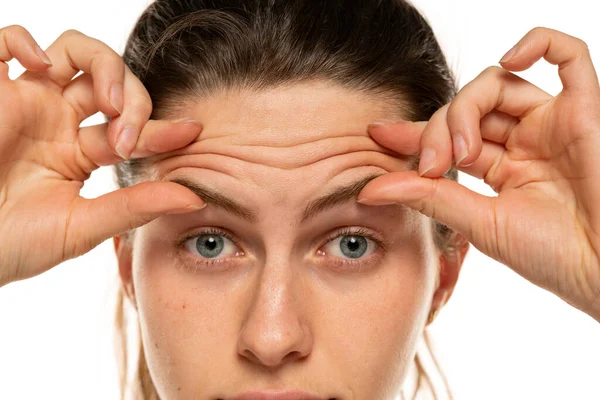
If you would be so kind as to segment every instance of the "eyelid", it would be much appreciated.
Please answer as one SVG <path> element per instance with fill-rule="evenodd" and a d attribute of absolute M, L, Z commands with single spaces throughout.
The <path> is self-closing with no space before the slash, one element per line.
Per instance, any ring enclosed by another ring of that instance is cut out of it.
<path fill-rule="evenodd" d="M 196 229 L 177 240 L 175 245 L 178 250 L 179 257 L 181 257 L 180 267 L 183 272 L 210 271 L 216 272 L 221 270 L 220 264 L 226 265 L 236 261 L 239 262 L 238 257 L 245 256 L 245 252 L 231 233 L 225 227 L 204 227 Z M 191 239 L 197 238 L 203 235 L 217 235 L 222 236 L 231 241 L 236 248 L 241 249 L 233 256 L 228 256 L 220 258 L 205 258 L 194 254 L 187 248 L 186 243 Z M 183 251 L 188 254 L 181 253 Z"/>
<path fill-rule="evenodd" d="M 363 227 L 357 227 L 345 226 L 339 228 L 335 231 L 327 236 L 324 243 L 318 247 L 319 250 L 337 238 L 344 236 L 362 236 L 375 242 L 378 248 L 370 255 L 364 258 L 355 259 L 344 259 L 334 256 L 335 260 L 330 263 L 345 266 L 339 269 L 341 272 L 345 268 L 351 268 L 361 269 L 362 266 L 369 264 L 375 264 L 387 250 L 389 242 L 379 234 Z M 207 234 L 222 235 L 231 241 L 241 251 L 242 255 L 246 255 L 243 247 L 239 245 L 237 238 L 225 228 L 214 226 L 199 228 L 185 235 L 176 242 L 177 248 L 185 248 L 185 243 L 189 240 Z M 237 257 L 228 256 L 223 258 L 208 259 L 192 256 L 196 259 L 190 262 L 196 265 L 196 268 L 199 270 L 208 265 L 235 262 Z"/>
<path fill-rule="evenodd" d="M 343 236 L 360 236 L 371 240 L 376 243 L 376 248 L 372 253 L 367 256 L 354 259 L 346 259 L 333 255 L 331 260 L 325 261 L 329 268 L 336 272 L 345 273 L 352 273 L 370 270 L 380 263 L 384 256 L 388 247 L 388 242 L 378 234 L 366 229 L 362 227 L 356 227 L 352 228 L 347 226 L 329 235 L 327 241 L 319 249 L 323 248 L 333 241 Z"/>
<path fill-rule="evenodd" d="M 202 235 L 209 234 L 221 235 L 233 242 L 236 246 L 242 248 L 239 244 L 237 239 L 225 228 L 218 226 L 212 227 L 203 227 L 193 231 L 185 235 L 181 238 L 177 240 L 176 245 L 178 247 L 182 245 L 189 240 L 197 237 Z"/>
<path fill-rule="evenodd" d="M 365 237 L 374 241 L 380 247 L 385 251 L 388 249 L 389 245 L 388 241 L 380 235 L 373 232 L 363 227 L 355 227 L 347 226 L 341 228 L 328 236 L 324 245 L 342 236 L 360 236 Z"/>
<path fill-rule="evenodd" d="M 385 238 L 378 234 L 375 234 L 363 227 L 357 227 L 353 228 L 350 226 L 343 226 L 345 227 L 340 227 L 334 232 L 327 235 L 324 245 L 337 238 L 344 235 L 351 235 L 364 236 L 373 240 L 384 250 L 387 250 L 389 246 L 389 242 Z M 221 234 L 233 242 L 237 247 L 242 248 L 235 236 L 231 233 L 226 228 L 218 226 L 206 227 L 195 230 L 179 239 L 176 243 L 178 247 L 185 243 L 188 240 L 201 235 L 209 233 Z M 212 229 L 216 230 L 213 232 L 209 231 Z"/>

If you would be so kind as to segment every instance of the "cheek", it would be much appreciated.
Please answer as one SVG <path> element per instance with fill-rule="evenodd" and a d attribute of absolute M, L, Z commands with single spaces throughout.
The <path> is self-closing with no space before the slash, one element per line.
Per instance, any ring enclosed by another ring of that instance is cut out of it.
<path fill-rule="evenodd" d="M 135 253 L 133 265 L 134 280 L 142 340 L 149 370 L 159 392 L 167 398 L 172 398 L 166 393 L 174 393 L 182 397 L 182 390 L 198 387 L 206 387 L 210 383 L 214 360 L 218 360 L 233 345 L 225 340 L 236 317 L 230 313 L 236 311 L 223 306 L 227 300 L 227 293 L 220 289 L 217 282 L 194 280 L 190 275 L 180 272 L 177 259 L 169 256 L 170 249 L 157 241 L 153 242 L 149 241 L 140 241 Z"/>
<path fill-rule="evenodd" d="M 332 301 L 324 318 L 321 322 L 327 331 L 327 346 L 331 348 L 330 358 L 337 360 L 339 369 L 343 371 L 345 378 L 357 385 L 356 390 L 364 395 L 357 398 L 368 398 L 370 393 L 380 393 L 393 392 L 398 382 L 402 382 L 408 366 L 413 359 L 419 337 L 422 333 L 430 299 L 432 274 L 429 270 L 433 267 L 415 253 L 404 255 L 394 258 L 393 265 L 387 265 L 371 278 L 358 284 L 348 296 L 338 296 Z"/>

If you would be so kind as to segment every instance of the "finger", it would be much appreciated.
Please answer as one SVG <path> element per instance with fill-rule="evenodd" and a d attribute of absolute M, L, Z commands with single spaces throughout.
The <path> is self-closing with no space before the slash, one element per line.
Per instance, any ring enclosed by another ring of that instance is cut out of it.
<path fill-rule="evenodd" d="M 117 190 L 106 194 L 94 199 L 79 198 L 73 208 L 72 215 L 66 240 L 71 246 L 65 250 L 67 258 L 75 257 L 86 253 L 107 239 L 143 225 L 167 213 L 184 213 L 196 211 L 206 205 L 203 201 L 187 188 L 171 182 L 144 182 L 137 185 Z M 195 208 L 187 208 L 191 206 Z"/>
<path fill-rule="evenodd" d="M 529 31 L 500 61 L 502 67 L 514 71 L 523 71 L 530 67 L 542 57 L 551 64 L 558 65 L 558 71 L 564 90 L 582 93 L 588 93 L 590 89 L 597 92 L 600 87 L 597 74 L 592 62 L 588 46 L 583 40 L 553 29 L 542 27 L 536 27 Z"/>
<path fill-rule="evenodd" d="M 149 157 L 160 153 L 164 153 L 178 149 L 187 145 L 198 138 L 202 130 L 200 123 L 196 121 L 186 120 L 177 122 L 164 120 L 149 120 L 144 127 L 131 156 L 135 158 Z M 108 123 L 80 128 L 78 136 L 79 143 L 83 154 L 97 166 L 113 165 L 124 160 L 120 156 L 116 155 L 108 143 L 107 135 Z"/>
<path fill-rule="evenodd" d="M 452 161 L 452 143 L 446 120 L 449 104 L 446 104 L 434 113 L 425 127 L 421 136 L 420 149 L 419 175 L 422 176 L 429 171 L 433 174 L 443 175 L 450 168 Z"/>
<path fill-rule="evenodd" d="M 400 154 L 416 156 L 420 155 L 420 144 L 422 134 L 429 121 L 418 121 L 400 120 L 396 122 L 376 122 L 368 125 L 368 133 L 376 142 Z"/>
<path fill-rule="evenodd" d="M 6 63 L 14 58 L 26 69 L 34 71 L 43 71 L 51 65 L 48 57 L 39 46 L 33 37 L 24 27 L 17 25 L 12 25 L 0 29 L 0 81 L 9 79 L 8 73 L 9 69 Z"/>
<path fill-rule="evenodd" d="M 46 51 L 53 63 L 52 67 L 48 68 L 43 74 L 62 88 L 69 84 L 75 75 L 81 71 L 91 75 L 94 83 L 94 100 L 99 110 L 107 115 L 114 116 L 119 115 L 123 107 L 123 87 L 125 76 L 125 66 L 121 57 L 106 44 L 75 30 L 68 30 L 59 36 Z"/>
<path fill-rule="evenodd" d="M 457 143 L 458 137 L 462 137 L 466 145 L 467 153 L 462 162 L 463 166 L 473 162 L 481 150 L 482 142 L 482 133 L 480 129 L 480 120 L 487 114 L 494 110 L 500 111 L 510 116 L 521 118 L 525 116 L 538 106 L 552 100 L 552 96 L 536 86 L 512 73 L 499 67 L 489 67 L 476 78 L 463 87 L 449 105 L 447 119 L 448 127 L 453 136 L 453 143 Z"/>
<path fill-rule="evenodd" d="M 480 128 L 482 135 L 485 139 L 482 140 L 481 150 L 474 161 L 466 165 L 462 164 L 458 166 L 452 165 L 459 170 L 477 178 L 482 179 L 496 191 L 500 183 L 494 173 L 501 162 L 507 150 L 504 144 L 513 128 L 518 124 L 519 120 L 513 117 L 499 111 L 492 111 L 483 117 L 480 122 Z M 439 177 L 437 176 L 428 176 L 431 177 Z"/>
<path fill-rule="evenodd" d="M 480 122 L 481 136 L 484 138 L 480 152 L 475 160 L 467 165 L 456 166 L 456 163 L 448 164 L 448 157 L 437 167 L 428 171 L 424 176 L 431 177 L 438 177 L 444 175 L 451 166 L 459 170 L 481 179 L 485 177 L 492 166 L 502 155 L 505 151 L 504 142 L 519 120 L 502 112 L 494 110 L 483 117 Z M 446 124 L 440 121 L 439 125 L 434 126 L 438 119 L 433 120 L 412 122 L 408 121 L 401 121 L 384 125 L 369 125 L 369 134 L 379 144 L 400 154 L 413 155 L 419 155 L 423 140 L 427 146 L 439 149 L 434 135 L 423 138 L 425 129 L 428 124 L 432 126 L 431 131 L 445 131 L 447 136 L 446 143 L 450 140 L 450 135 Z M 450 147 L 445 143 L 445 149 Z M 449 150 L 445 153 L 449 154 Z"/>
<path fill-rule="evenodd" d="M 373 139 L 383 146 L 388 148 L 400 154 L 418 156 L 421 150 L 421 138 L 426 127 L 429 121 L 415 121 L 401 120 L 396 122 L 381 124 L 370 124 L 368 127 L 368 132 Z M 501 143 L 506 143 L 509 132 L 519 121 L 519 119 L 508 115 L 502 112 L 494 110 L 483 117 L 480 122 L 481 137 L 490 141 Z"/>
<path fill-rule="evenodd" d="M 496 167 L 501 161 L 506 152 L 506 148 L 502 145 L 491 141 L 483 140 L 481 152 L 476 160 L 467 166 L 453 166 L 458 170 L 480 179 L 482 179 L 495 190 L 497 191 L 498 182 L 495 180 L 489 180 L 496 178 L 491 172 L 495 171 Z M 434 176 L 436 179 L 438 176 Z"/>
<path fill-rule="evenodd" d="M 148 121 L 152 113 L 152 101 L 149 94 L 144 86 L 141 82 L 131 71 L 126 65 L 125 67 L 126 71 L 124 85 L 124 110 L 122 114 L 109 122 L 109 127 L 107 133 L 107 137 L 109 145 L 116 153 L 124 159 L 128 159 L 135 148 L 141 132 Z"/>
<path fill-rule="evenodd" d="M 494 245 L 497 241 L 494 226 L 494 204 L 496 197 L 487 197 L 477 193 L 452 180 L 445 178 L 438 178 L 432 179 L 419 177 L 416 171 L 388 173 L 369 182 L 358 195 L 359 202 L 366 205 L 379 205 L 402 204 L 442 223 L 462 234 L 476 247 L 481 251 L 495 249 Z"/>
<path fill-rule="evenodd" d="M 125 66 L 124 95 L 124 112 L 119 116 L 113 117 L 108 124 L 108 129 L 104 129 L 104 133 L 114 154 L 119 156 L 121 160 L 131 157 L 134 150 L 141 131 L 152 112 L 152 104 L 149 94 L 143 85 L 127 66 Z M 92 94 L 93 84 L 91 75 L 85 73 L 74 79 L 64 90 L 63 96 L 76 111 L 80 122 L 99 111 Z M 123 142 L 117 147 L 119 136 L 123 137 Z M 120 134 L 126 130 L 125 136 Z"/>
<path fill-rule="evenodd" d="M 89 74 L 83 73 L 69 83 L 63 90 L 63 97 L 72 107 L 76 113 L 78 122 L 80 123 L 89 117 L 95 114 L 99 111 L 94 98 L 93 77 Z"/>

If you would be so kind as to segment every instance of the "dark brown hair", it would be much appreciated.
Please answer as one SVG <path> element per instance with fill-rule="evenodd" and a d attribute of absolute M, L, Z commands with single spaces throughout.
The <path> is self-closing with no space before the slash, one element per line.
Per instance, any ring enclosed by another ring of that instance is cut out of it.
<path fill-rule="evenodd" d="M 152 119 L 161 119 L 186 105 L 226 89 L 244 89 L 257 90 L 312 80 L 327 80 L 348 89 L 388 100 L 409 120 L 428 120 L 436 110 L 452 100 L 457 92 L 456 81 L 433 32 L 426 19 L 406 0 L 158 0 L 146 8 L 136 23 L 128 39 L 123 56 L 124 62 L 141 81 L 149 93 L 153 104 Z M 116 316 L 118 355 L 121 376 L 122 398 L 128 390 L 136 399 L 149 400 L 159 398 L 151 380 L 140 341 L 134 381 L 128 383 L 127 318 L 123 292 L 119 290 Z M 142 180 L 147 166 L 142 158 L 122 162 L 114 167 L 119 187 L 131 186 Z M 457 250 L 452 245 L 454 232 L 444 225 L 432 219 L 433 236 L 437 249 L 445 253 Z M 418 352 L 415 361 L 419 376 L 419 385 L 431 385 L 430 372 L 425 371 Z M 444 177 L 457 181 L 457 169 L 451 168 Z M 429 349 L 429 339 L 425 330 L 424 337 Z"/>

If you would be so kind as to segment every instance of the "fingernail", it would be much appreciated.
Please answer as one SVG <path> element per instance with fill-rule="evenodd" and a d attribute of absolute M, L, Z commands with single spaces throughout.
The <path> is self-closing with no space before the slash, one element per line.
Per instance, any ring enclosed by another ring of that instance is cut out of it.
<path fill-rule="evenodd" d="M 48 65 L 52 65 L 52 63 L 51 61 L 45 52 L 36 44 L 35 46 L 35 50 L 36 54 L 40 59 L 43 62 Z"/>
<path fill-rule="evenodd" d="M 453 135 L 454 151 L 455 157 L 455 161 L 456 159 L 455 165 L 460 165 L 460 162 L 465 159 L 468 154 L 467 147 L 464 138 L 459 134 L 455 134 L 457 135 Z"/>
<path fill-rule="evenodd" d="M 369 124 L 369 126 L 383 126 L 395 123 L 394 121 L 390 120 L 378 120 Z"/>
<path fill-rule="evenodd" d="M 362 198 L 357 200 L 358 203 L 369 205 L 375 205 L 379 206 L 397 204 L 395 201 L 387 200 L 381 200 L 365 198 Z"/>
<path fill-rule="evenodd" d="M 171 122 L 176 123 L 193 123 L 199 125 L 201 124 L 201 122 L 193 119 L 187 118 L 180 118 L 182 119 L 178 119 Z"/>
<path fill-rule="evenodd" d="M 514 55 L 515 54 L 518 47 L 518 45 L 515 45 L 503 56 L 499 62 L 500 63 L 508 62 Z"/>
<path fill-rule="evenodd" d="M 197 205 L 190 205 L 185 209 L 192 210 L 199 210 L 204 208 L 208 205 L 205 203 L 204 204 L 199 206 Z"/>
<path fill-rule="evenodd" d="M 112 84 L 110 91 L 109 100 L 112 107 L 120 114 L 122 114 L 123 104 L 123 88 L 121 84 Z"/>
<path fill-rule="evenodd" d="M 420 161 L 419 166 L 419 175 L 422 176 L 427 172 L 436 166 L 438 162 L 437 159 L 435 150 L 431 148 L 425 148 L 421 153 Z"/>
<path fill-rule="evenodd" d="M 137 138 L 138 136 L 136 127 L 128 126 L 123 129 L 123 130 L 118 139 L 115 149 L 119 156 L 126 161 L 133 151 L 137 142 Z"/>
<path fill-rule="evenodd" d="M 207 205 L 205 202 L 204 204 L 200 206 L 196 205 L 190 205 L 181 209 L 172 210 L 165 213 L 168 215 L 172 215 L 183 214 L 192 212 L 200 210 L 206 207 Z"/>

